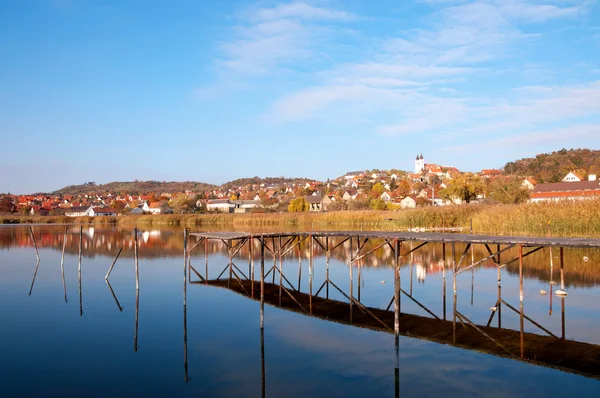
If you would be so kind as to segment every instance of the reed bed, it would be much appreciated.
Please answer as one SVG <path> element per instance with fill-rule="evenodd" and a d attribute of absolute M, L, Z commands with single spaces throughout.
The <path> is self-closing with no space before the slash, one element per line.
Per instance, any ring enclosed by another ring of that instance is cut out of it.
<path fill-rule="evenodd" d="M 560 237 L 600 237 L 600 199 L 580 201 L 567 201 L 552 203 L 530 203 L 515 205 L 499 205 L 479 204 L 438 207 L 426 207 L 393 211 L 364 210 L 360 211 L 341 211 L 318 213 L 272 213 L 152 215 L 108 217 L 84 217 L 0 216 L 0 223 L 94 223 L 107 224 L 112 223 L 161 226 L 165 225 L 197 228 L 219 226 L 223 227 L 230 226 L 236 230 L 245 227 L 276 228 L 282 230 L 334 230 L 352 229 L 405 231 L 410 228 L 418 230 L 458 230 L 469 233 L 472 225 L 473 233 L 480 234 L 537 236 L 547 236 L 549 224 L 552 236 Z"/>

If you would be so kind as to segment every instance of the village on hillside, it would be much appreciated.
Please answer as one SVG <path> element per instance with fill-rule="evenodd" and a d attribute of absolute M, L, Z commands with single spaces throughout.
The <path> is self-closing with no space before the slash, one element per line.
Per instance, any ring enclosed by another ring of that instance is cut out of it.
<path fill-rule="evenodd" d="M 569 171 L 560 182 L 538 184 L 534 178 L 527 176 L 506 175 L 503 171 L 495 169 L 484 169 L 477 173 L 463 172 L 454 167 L 424 162 L 425 158 L 421 154 L 415 157 L 413 172 L 394 170 L 377 170 L 351 171 L 333 180 L 300 183 L 287 181 L 276 185 L 256 184 L 222 187 L 201 191 L 150 193 L 102 192 L 73 195 L 3 195 L 0 199 L 0 213 L 47 216 L 52 215 L 101 217 L 106 216 L 153 214 L 222 212 L 227 213 L 302 211 L 318 212 L 327 211 L 371 209 L 380 210 L 396 210 L 426 206 L 439 206 L 484 203 L 513 203 L 567 200 L 577 200 L 600 197 L 600 183 L 596 179 L 596 174 L 580 170 Z"/>

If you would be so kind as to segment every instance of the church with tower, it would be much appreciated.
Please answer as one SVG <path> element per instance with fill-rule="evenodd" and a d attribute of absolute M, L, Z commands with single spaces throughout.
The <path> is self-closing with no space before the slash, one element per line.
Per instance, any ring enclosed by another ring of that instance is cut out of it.
<path fill-rule="evenodd" d="M 417 156 L 415 162 L 415 169 L 414 173 L 416 174 L 420 174 L 421 173 L 425 170 L 425 166 L 424 159 L 422 154 L 418 155 Z"/>

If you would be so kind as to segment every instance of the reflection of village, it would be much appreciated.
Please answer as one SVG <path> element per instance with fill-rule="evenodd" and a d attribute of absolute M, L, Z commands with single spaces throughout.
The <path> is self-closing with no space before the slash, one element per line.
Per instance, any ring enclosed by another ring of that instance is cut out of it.
<path fill-rule="evenodd" d="M 120 227 L 83 227 L 82 232 L 83 257 L 107 256 L 112 259 L 122 247 L 121 257 L 134 257 L 134 236 L 133 229 L 124 229 Z M 566 286 L 585 287 L 600 285 L 600 251 L 596 249 L 564 249 L 565 267 L 565 282 Z M 138 235 L 139 255 L 141 259 L 150 258 L 181 257 L 183 252 L 182 227 L 161 227 L 161 229 L 140 229 Z M 430 243 L 402 259 L 401 267 L 412 267 L 417 280 L 423 284 L 429 276 L 442 273 L 444 265 L 441 243 Z M 16 226 L 0 229 L 0 249 L 20 248 L 33 248 L 33 241 L 28 227 Z M 34 231 L 37 245 L 40 250 L 47 248 L 61 251 L 66 226 L 35 226 Z M 530 255 L 525 261 L 524 273 L 526 277 L 547 281 L 549 276 L 549 248 Z M 390 267 L 393 262 L 393 252 L 389 246 L 385 246 L 359 261 L 359 266 L 369 268 Z M 77 254 L 79 242 L 79 226 L 69 226 L 67 233 L 66 254 Z M 301 253 L 303 259 L 308 260 L 310 253 L 310 246 L 306 242 L 285 256 L 284 261 L 298 261 Z M 331 258 L 347 265 L 350 257 L 350 246 L 347 242 L 337 249 L 330 252 Z M 481 245 L 475 245 L 468 255 L 468 262 L 472 258 L 477 261 L 490 255 Z M 207 252 L 226 254 L 225 244 L 217 240 L 210 240 Z M 314 257 L 317 261 L 324 261 L 325 251 L 317 245 L 313 245 Z M 245 244 L 238 254 L 239 262 L 248 261 L 249 254 L 249 246 Z M 374 238 L 365 244 L 363 253 L 375 248 L 382 242 Z M 409 252 L 412 246 L 416 247 L 419 243 L 403 242 L 401 249 L 401 255 Z M 509 260 L 517 256 L 516 248 L 503 253 L 503 259 Z M 446 269 L 451 267 L 450 246 L 446 246 Z M 514 263 L 507 266 L 508 273 L 518 274 L 518 264 Z M 490 260 L 483 263 L 480 268 L 496 269 L 495 263 Z M 259 242 L 254 241 L 254 258 L 259 259 Z M 194 252 L 198 256 L 204 256 L 204 244 Z M 458 258 L 464 249 L 464 245 L 460 244 L 456 248 Z M 330 238 L 330 245 L 336 245 L 342 238 Z M 554 252 L 554 265 L 558 264 L 558 253 Z M 269 245 L 277 245 L 278 241 L 266 240 Z M 356 253 L 355 245 L 352 253 Z"/>

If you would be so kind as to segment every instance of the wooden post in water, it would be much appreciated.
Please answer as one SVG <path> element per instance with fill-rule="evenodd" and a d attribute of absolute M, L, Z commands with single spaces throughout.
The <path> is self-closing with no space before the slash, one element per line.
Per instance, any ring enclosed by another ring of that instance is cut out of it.
<path fill-rule="evenodd" d="M 563 296 L 561 296 L 561 337 L 564 341 L 566 337 L 565 330 L 565 297 Z"/>
<path fill-rule="evenodd" d="M 501 297 L 501 270 L 500 265 L 501 263 L 500 244 L 497 244 L 497 282 L 498 286 L 497 311 L 497 320 L 498 328 L 501 328 L 501 310 L 502 306 Z"/>
<path fill-rule="evenodd" d="M 183 276 L 184 274 L 183 283 L 183 315 L 184 349 L 184 382 L 187 383 L 190 381 L 188 373 L 188 354 L 187 350 L 188 346 L 187 341 L 187 273 L 189 272 L 188 261 L 187 262 L 188 257 L 191 257 L 188 251 L 188 228 L 184 228 L 184 240 L 183 245 L 184 259 Z M 136 331 L 137 329 L 137 318 L 136 320 Z"/>
<path fill-rule="evenodd" d="M 309 238 L 310 240 L 310 246 L 309 269 L 309 314 L 312 315 L 313 289 L 312 291 L 313 279 L 314 256 L 314 239 L 312 235 L 311 234 Z"/>
<path fill-rule="evenodd" d="M 265 244 L 263 235 L 261 235 L 259 239 L 261 248 L 260 253 L 261 258 L 260 269 L 261 280 L 260 281 L 260 325 L 261 331 L 264 327 L 264 279 L 265 251 L 264 244 Z"/>
<path fill-rule="evenodd" d="M 82 249 L 82 231 L 83 227 L 81 226 L 80 225 L 79 244 L 78 266 L 78 280 L 79 292 L 80 312 L 80 316 L 84 315 L 83 314 L 82 303 L 82 288 L 81 271 Z"/>
<path fill-rule="evenodd" d="M 394 239 L 394 267 L 393 271 L 394 287 L 394 332 L 396 338 L 398 337 L 399 333 L 400 304 L 400 282 L 399 273 L 400 243 L 398 239 Z"/>
<path fill-rule="evenodd" d="M 456 269 L 455 246 L 455 242 L 452 242 L 452 248 L 451 253 L 452 257 L 453 279 L 453 344 L 456 344 L 456 321 L 457 301 L 457 294 L 456 273 Z"/>
<path fill-rule="evenodd" d="M 326 237 L 326 283 L 326 299 L 329 299 L 329 263 L 330 259 L 329 242 L 329 237 Z"/>
<path fill-rule="evenodd" d="M 350 242 L 349 259 L 349 265 L 350 287 L 350 300 L 349 318 L 351 324 L 353 320 L 353 276 L 352 267 L 353 261 L 352 263 L 353 258 L 352 251 L 352 237 L 350 237 L 349 242 Z M 360 244 L 360 242 L 357 243 Z"/>
<path fill-rule="evenodd" d="M 443 320 L 446 320 L 446 246 L 445 242 L 442 242 L 442 247 L 443 267 L 442 271 L 443 281 Z"/>
<path fill-rule="evenodd" d="M 208 238 L 205 238 L 205 245 L 204 249 L 205 253 L 205 279 L 207 285 L 208 283 L 209 278 L 208 275 L 208 253 L 209 247 L 208 242 Z"/>
<path fill-rule="evenodd" d="M 105 280 L 108 280 L 109 276 L 112 271 L 114 266 L 115 266 L 116 262 L 120 255 L 122 250 L 122 247 L 121 247 L 118 252 L 114 260 L 105 277 Z"/>
<path fill-rule="evenodd" d="M 38 270 L 40 261 L 39 260 L 36 262 L 36 266 L 33 277 L 32 282 L 29 293 L 29 297 L 31 296 L 33 287 L 36 279 L 36 277 Z"/>
<path fill-rule="evenodd" d="M 184 227 L 184 234 L 183 249 L 184 253 L 183 282 L 183 296 L 184 314 L 185 312 L 187 293 L 187 273 L 188 255 L 189 257 L 188 248 L 188 229 Z"/>
<path fill-rule="evenodd" d="M 186 291 L 184 288 L 184 296 L 183 315 L 184 349 L 184 380 L 186 384 L 187 383 L 192 380 L 189 378 L 188 367 L 188 353 L 187 330 L 187 316 L 186 295 Z"/>
<path fill-rule="evenodd" d="M 519 245 L 519 277 L 520 311 L 520 353 L 522 360 L 524 357 L 524 319 L 523 315 L 524 313 L 523 302 L 524 297 L 523 290 L 523 245 Z"/>
<path fill-rule="evenodd" d="M 68 227 L 66 227 L 64 236 L 63 243 L 61 258 L 61 272 L 64 295 L 64 299 L 66 303 L 68 300 L 67 296 L 66 285 L 64 267 L 64 255 L 66 247 L 67 237 Z"/>
<path fill-rule="evenodd" d="M 261 344 L 261 372 L 262 398 L 266 398 L 266 382 L 265 361 L 265 356 L 264 335 L 264 328 L 262 327 L 260 328 Z"/>
<path fill-rule="evenodd" d="M 561 290 L 565 291 L 564 290 L 564 264 L 563 247 L 560 247 L 560 268 L 561 286 Z"/>
<path fill-rule="evenodd" d="M 409 293 L 412 298 L 413 290 L 413 277 L 414 257 L 413 246 L 413 242 L 411 239 L 410 244 L 410 251 L 411 249 L 410 256 L 410 276 Z"/>
<path fill-rule="evenodd" d="M 30 226 L 30 233 L 34 246 L 36 252 L 36 256 L 39 263 L 40 260 L 39 253 L 32 226 Z"/>
<path fill-rule="evenodd" d="M 138 248 L 138 229 L 134 227 L 134 263 L 136 278 L 136 291 L 139 291 L 139 266 L 138 255 L 139 257 Z M 187 235 L 185 235 L 184 238 L 187 242 Z M 185 257 L 184 262 L 186 259 Z"/>
<path fill-rule="evenodd" d="M 250 263 L 251 271 L 250 269 L 251 287 L 251 297 L 254 298 L 254 271 L 255 273 L 254 266 L 254 238 L 251 236 L 249 239 L 249 249 Z"/>
<path fill-rule="evenodd" d="M 302 243 L 300 239 L 300 237 L 298 237 L 299 242 L 298 245 L 298 256 L 299 262 L 298 281 L 298 291 L 302 290 L 301 289 L 301 285 L 302 265 L 302 246 L 301 248 Z"/>
<path fill-rule="evenodd" d="M 278 249 L 277 254 L 278 252 L 279 270 L 280 277 L 279 280 L 279 305 L 281 308 L 282 302 L 282 290 L 283 280 L 282 259 L 282 239 L 281 235 L 279 235 L 278 244 Z"/>
<path fill-rule="evenodd" d="M 228 240 L 228 247 L 229 267 L 229 276 L 228 287 L 231 280 L 232 280 L 233 274 L 233 267 L 232 262 L 233 264 L 233 257 L 232 259 L 233 253 L 233 240 L 229 239 L 231 240 Z"/>
<path fill-rule="evenodd" d="M 400 243 L 397 238 L 394 241 L 394 271 L 393 275 L 394 281 L 394 300 L 395 304 L 394 309 L 394 331 L 395 353 L 395 367 L 394 371 L 395 379 L 395 397 L 399 398 L 399 329 L 400 307 L 400 274 L 399 270 L 400 262 L 399 264 L 400 254 Z"/>
<path fill-rule="evenodd" d="M 136 299 L 135 320 L 134 341 L 134 352 L 137 352 L 138 348 L 138 340 L 139 320 L 139 291 L 140 290 L 136 289 Z"/>

